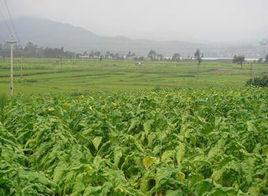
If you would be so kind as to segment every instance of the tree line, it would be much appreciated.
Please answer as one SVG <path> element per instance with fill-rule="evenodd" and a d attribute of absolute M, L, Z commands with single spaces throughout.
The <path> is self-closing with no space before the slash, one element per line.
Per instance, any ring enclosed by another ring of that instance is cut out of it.
<path fill-rule="evenodd" d="M 138 56 L 133 52 L 129 51 L 128 53 L 124 54 L 115 53 L 110 51 L 103 53 L 99 51 L 94 51 L 88 52 L 86 51 L 82 53 L 77 53 L 64 50 L 64 47 L 57 48 L 41 47 L 29 41 L 25 46 L 17 45 L 15 51 L 15 56 L 19 57 L 34 58 L 90 58 L 101 59 L 99 60 L 106 59 L 120 60 L 129 59 L 133 59 L 138 61 L 142 61 L 148 59 L 154 61 L 161 61 L 165 60 L 178 61 L 182 60 L 182 56 L 178 53 L 174 53 L 171 57 L 166 57 L 162 54 L 158 53 L 151 49 L 146 57 L 142 56 Z M 0 56 L 5 57 L 10 57 L 10 47 L 7 43 L 0 44 Z M 204 56 L 198 48 L 192 57 L 188 57 L 188 59 L 196 60 L 198 63 L 200 65 Z M 241 55 L 235 55 L 233 58 L 233 63 L 241 64 L 241 69 L 245 60 L 245 56 Z M 264 62 L 268 63 L 268 53 L 264 59 L 259 59 L 259 63 Z"/>
<path fill-rule="evenodd" d="M 240 64 L 242 70 L 243 67 L 243 65 L 246 61 L 246 60 L 245 56 L 241 55 L 236 55 L 233 57 L 233 61 L 231 62 L 238 64 Z M 268 53 L 265 57 L 265 59 L 261 58 L 258 60 L 258 63 L 268 63 Z"/>
<path fill-rule="evenodd" d="M 29 42 L 24 46 L 20 45 L 16 45 L 16 47 L 14 51 L 15 56 L 18 57 L 23 57 L 30 58 L 28 57 L 35 58 L 72 58 L 76 56 L 77 54 L 73 52 L 67 51 L 65 51 L 63 47 L 59 48 L 40 47 L 37 45 L 31 42 Z M 11 56 L 10 55 L 10 47 L 8 44 L 4 43 L 5 44 L 0 44 L 0 56 L 5 57 L 3 58 Z"/>

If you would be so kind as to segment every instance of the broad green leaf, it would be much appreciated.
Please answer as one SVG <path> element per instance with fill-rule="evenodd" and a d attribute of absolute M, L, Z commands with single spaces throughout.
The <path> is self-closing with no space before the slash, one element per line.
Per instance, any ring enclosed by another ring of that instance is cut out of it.
<path fill-rule="evenodd" d="M 102 137 L 95 137 L 92 142 L 96 150 L 100 149 L 99 148 L 99 144 L 100 145 L 102 141 Z"/>
<path fill-rule="evenodd" d="M 73 187 L 73 191 L 71 195 L 74 196 L 78 196 L 82 194 L 82 193 L 85 189 L 84 181 L 83 176 L 83 174 L 80 174 L 76 177 L 75 182 Z"/>
<path fill-rule="evenodd" d="M 253 195 L 252 196 L 256 195 L 260 195 L 260 188 L 256 186 L 254 187 L 250 187 L 248 190 L 249 195 Z"/>
<path fill-rule="evenodd" d="M 145 157 L 143 160 L 143 164 L 146 169 L 149 169 L 152 165 L 157 163 L 157 158 L 156 157 L 152 157 L 148 156 L 149 157 Z"/>
<path fill-rule="evenodd" d="M 170 150 L 166 151 L 162 154 L 161 159 L 162 162 L 166 162 L 171 160 L 172 161 L 173 156 L 174 158 L 175 151 L 173 150 Z"/>
<path fill-rule="evenodd" d="M 178 179 L 180 182 L 184 182 L 185 178 L 185 174 L 183 172 L 179 172 L 177 173 Z"/>
<path fill-rule="evenodd" d="M 116 148 L 114 152 L 114 162 L 115 166 L 118 166 L 120 160 L 123 154 L 121 150 L 118 148 Z"/>
<path fill-rule="evenodd" d="M 176 159 L 178 164 L 182 164 L 181 163 L 184 157 L 185 153 L 185 147 L 184 143 L 180 143 L 178 147 L 176 149 Z"/>

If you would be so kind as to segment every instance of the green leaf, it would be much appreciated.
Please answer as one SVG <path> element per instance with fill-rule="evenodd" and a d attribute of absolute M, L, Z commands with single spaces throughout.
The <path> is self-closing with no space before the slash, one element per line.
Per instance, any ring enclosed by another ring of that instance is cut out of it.
<path fill-rule="evenodd" d="M 173 150 L 169 150 L 167 151 L 166 151 L 162 154 L 161 159 L 162 162 L 165 162 L 172 161 L 173 156 L 174 158 L 175 151 Z"/>
<path fill-rule="evenodd" d="M 152 157 L 148 156 L 149 157 L 145 157 L 143 160 L 143 164 L 146 169 L 148 169 L 153 165 L 157 163 L 157 158 L 156 157 Z"/>
<path fill-rule="evenodd" d="M 100 145 L 102 141 L 102 137 L 95 137 L 92 142 L 96 150 L 100 149 L 99 148 L 99 144 Z"/>
<path fill-rule="evenodd" d="M 118 148 L 116 148 L 114 152 L 114 162 L 115 166 L 118 166 L 120 160 L 123 155 L 122 151 Z"/>
<path fill-rule="evenodd" d="M 71 196 L 77 196 L 81 195 L 84 190 L 85 190 L 85 186 L 83 182 L 84 182 L 83 175 L 84 174 L 80 174 L 76 177 L 75 182 L 73 188 L 73 194 L 72 192 Z"/>
<path fill-rule="evenodd" d="M 178 164 L 182 164 L 181 163 L 183 160 L 185 153 L 185 147 L 184 143 L 180 143 L 176 150 L 177 151 L 176 154 L 176 159 Z"/>

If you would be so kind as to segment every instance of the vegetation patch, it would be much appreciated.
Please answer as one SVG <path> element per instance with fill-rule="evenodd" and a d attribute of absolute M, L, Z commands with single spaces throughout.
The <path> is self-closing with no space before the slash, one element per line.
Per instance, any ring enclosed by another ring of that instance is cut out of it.
<path fill-rule="evenodd" d="M 12 99 L 0 98 L 1 119 L 0 124 L 0 195 L 244 195 L 268 195 L 268 189 L 268 153 L 268 126 L 267 121 L 268 109 L 268 93 L 263 89 L 250 88 L 245 90 L 232 90 L 228 89 L 218 90 L 169 90 L 157 89 L 150 91 L 128 93 L 124 92 L 109 94 L 102 93 L 92 96 L 79 95 L 75 96 L 50 96 L 16 97 Z"/>
<path fill-rule="evenodd" d="M 265 76 L 261 77 L 256 77 L 247 81 L 247 85 L 250 85 L 262 87 L 268 87 L 268 76 Z"/>

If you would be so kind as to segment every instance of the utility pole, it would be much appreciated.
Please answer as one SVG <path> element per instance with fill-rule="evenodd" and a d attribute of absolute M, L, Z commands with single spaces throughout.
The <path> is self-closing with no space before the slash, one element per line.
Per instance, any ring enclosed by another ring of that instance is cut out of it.
<path fill-rule="evenodd" d="M 11 47 L 10 54 L 10 67 L 11 65 L 10 70 L 10 93 L 12 97 L 14 93 L 14 82 L 13 67 L 13 56 L 14 58 L 13 53 L 14 45 L 18 42 L 14 41 L 7 41 L 8 45 L 9 43 Z"/>
<path fill-rule="evenodd" d="M 251 75 L 252 80 L 254 83 L 254 76 L 253 63 L 252 62 L 250 63 Z"/>
<path fill-rule="evenodd" d="M 20 57 L 20 77 L 22 81 L 22 75 L 23 77 L 22 70 L 23 70 L 22 57 Z"/>
<path fill-rule="evenodd" d="M 262 40 L 260 43 L 261 46 L 263 46 L 264 59 L 267 54 L 267 51 L 266 51 L 268 44 L 268 40 Z"/>

